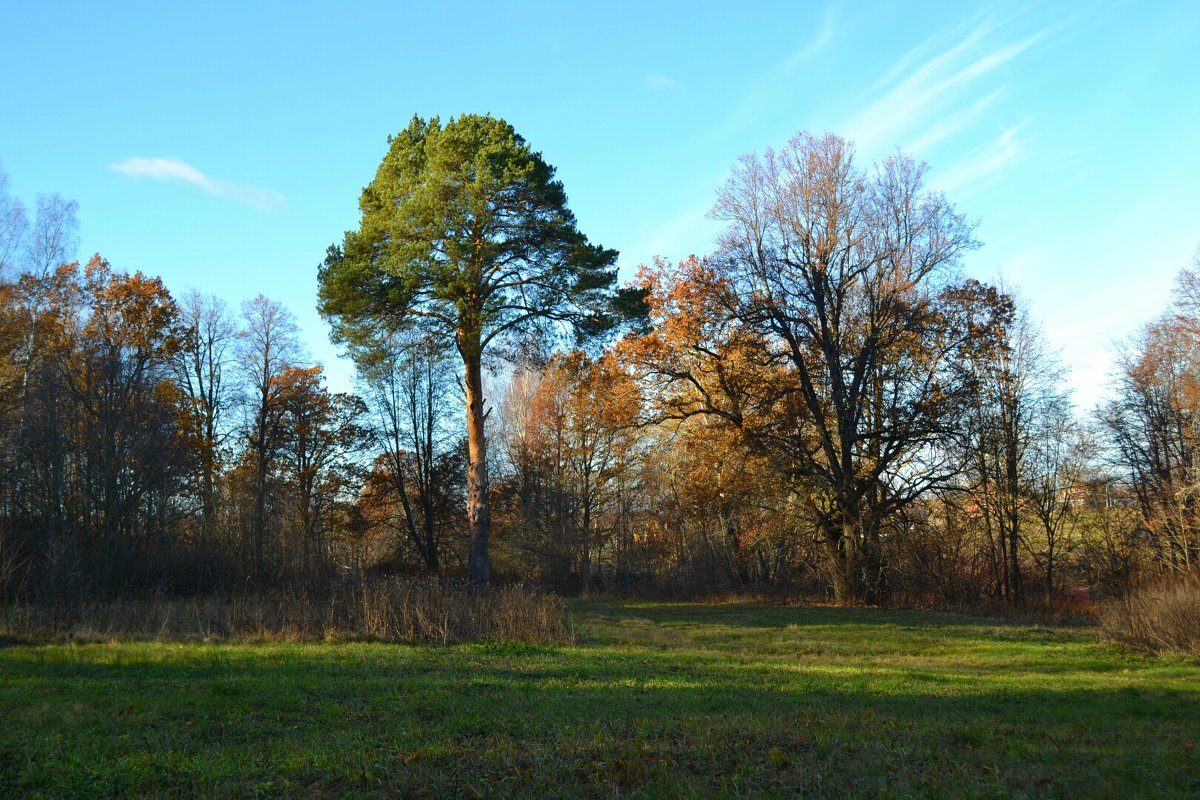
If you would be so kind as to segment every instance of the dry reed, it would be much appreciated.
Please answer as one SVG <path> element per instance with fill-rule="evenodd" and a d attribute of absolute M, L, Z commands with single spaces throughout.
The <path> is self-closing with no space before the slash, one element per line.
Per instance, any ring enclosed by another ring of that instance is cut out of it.
<path fill-rule="evenodd" d="M 147 639 L 220 641 L 274 640 L 287 641 L 360 640 L 447 644 L 496 640 L 536 643 L 567 643 L 574 639 L 569 617 L 563 600 L 531 586 L 476 587 L 463 583 L 407 578 L 378 578 L 340 582 L 319 588 L 297 587 L 252 591 L 227 596 L 165 597 L 79 602 L 64 606 L 22 606 L 6 608 L 3 617 L 9 636 L 82 640 L 114 640 Z"/>

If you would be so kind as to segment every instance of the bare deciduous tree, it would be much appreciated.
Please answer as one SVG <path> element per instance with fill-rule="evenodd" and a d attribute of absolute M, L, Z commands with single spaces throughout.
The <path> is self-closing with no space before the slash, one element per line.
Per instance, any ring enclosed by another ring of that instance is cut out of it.
<path fill-rule="evenodd" d="M 216 485 L 222 462 L 222 450 L 232 431 L 225 416 L 233 399 L 235 384 L 231 372 L 235 358 L 234 348 L 237 343 L 237 324 L 224 302 L 215 296 L 193 290 L 180 301 L 180 321 L 187 331 L 184 346 L 176 356 L 174 373 L 177 382 L 187 401 L 199 453 L 198 492 L 201 504 L 202 531 L 206 540 L 211 538 L 216 516 Z"/>
<path fill-rule="evenodd" d="M 416 549 L 427 571 L 437 573 L 440 567 L 440 553 L 447 515 L 439 501 L 446 488 L 438 485 L 448 477 L 441 474 L 446 454 L 453 449 L 459 438 L 449 425 L 452 378 L 452 366 L 445 351 L 431 338 L 417 337 L 408 341 L 399 341 L 381 358 L 365 366 L 364 373 L 376 419 L 374 438 L 379 448 L 383 471 L 379 476 L 387 481 L 387 496 L 400 505 L 402 516 L 399 526 L 406 540 Z"/>
<path fill-rule="evenodd" d="M 247 382 L 244 428 L 247 445 L 253 464 L 254 484 L 250 539 L 256 572 L 261 576 L 266 572 L 267 492 L 269 475 L 276 452 L 280 444 L 278 435 L 283 409 L 278 397 L 279 377 L 299 360 L 298 328 L 292 314 L 279 303 L 260 295 L 242 304 L 243 328 L 239 334 L 241 366 Z"/>

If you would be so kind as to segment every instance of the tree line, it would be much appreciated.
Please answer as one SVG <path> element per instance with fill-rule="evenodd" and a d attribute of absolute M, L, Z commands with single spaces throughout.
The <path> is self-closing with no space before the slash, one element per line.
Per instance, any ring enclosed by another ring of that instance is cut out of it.
<path fill-rule="evenodd" d="M 590 243 L 578 229 L 554 170 L 503 120 L 466 115 L 448 121 L 416 119 L 396 137 L 360 201 L 361 225 L 330 248 L 319 270 L 320 309 L 359 371 L 356 394 L 333 393 L 300 347 L 295 320 L 283 306 L 260 295 L 235 309 L 195 290 L 175 298 L 159 278 L 116 270 L 97 254 L 83 266 L 74 260 L 77 208 L 56 196 L 40 199 L 33 219 L 0 183 L 0 585 L 6 598 L 53 603 L 94 596 L 208 592 L 394 573 L 537 580 L 563 592 L 801 592 L 846 602 L 1055 603 L 1084 593 L 1119 595 L 1148 575 L 1189 569 L 1200 553 L 1194 440 L 1200 409 L 1200 285 L 1194 271 L 1182 272 L 1171 308 L 1127 344 L 1114 369 L 1112 398 L 1085 419 L 1073 409 L 1061 365 L 1012 291 L 965 277 L 961 258 L 979 245 L 964 214 L 924 184 L 925 166 L 900 154 L 866 166 L 843 138 L 800 133 L 779 149 L 741 158 L 711 212 L 725 227 L 708 256 L 646 264 L 628 286 L 616 287 L 615 251 Z"/>

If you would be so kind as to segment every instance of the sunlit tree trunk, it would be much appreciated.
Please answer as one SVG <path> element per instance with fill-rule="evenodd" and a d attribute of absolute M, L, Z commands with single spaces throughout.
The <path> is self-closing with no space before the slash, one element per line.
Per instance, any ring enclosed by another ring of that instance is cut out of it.
<path fill-rule="evenodd" d="M 488 541 L 489 534 L 488 481 L 485 432 L 484 396 L 480 358 L 464 350 L 464 384 L 467 406 L 468 474 L 467 520 L 468 526 L 468 570 L 470 580 L 474 583 L 486 583 L 490 576 Z"/>

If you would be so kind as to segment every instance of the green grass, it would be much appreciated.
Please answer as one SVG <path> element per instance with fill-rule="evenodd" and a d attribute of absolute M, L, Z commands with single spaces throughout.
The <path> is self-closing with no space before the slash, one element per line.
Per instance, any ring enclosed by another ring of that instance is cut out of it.
<path fill-rule="evenodd" d="M 91 797 L 120 796 L 450 797 L 751 796 L 1179 797 L 1200 795 L 1200 666 L 1131 655 L 1097 644 L 1088 630 L 1031 627 L 925 613 L 854 609 L 594 602 L 573 606 L 580 642 L 570 647 L 494 644 L 429 647 L 377 644 L 118 644 L 0 648 L 0 796 Z"/>

